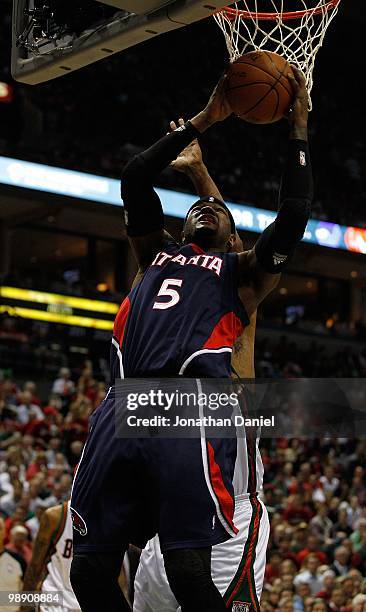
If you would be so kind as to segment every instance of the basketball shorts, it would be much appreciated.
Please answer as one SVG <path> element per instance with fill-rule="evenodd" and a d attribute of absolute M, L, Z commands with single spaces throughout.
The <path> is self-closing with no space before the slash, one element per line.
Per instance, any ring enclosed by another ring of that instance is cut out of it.
<path fill-rule="evenodd" d="M 238 534 L 229 540 L 212 548 L 211 567 L 212 579 L 225 601 L 228 610 L 235 612 L 259 612 L 260 608 L 259 604 L 264 578 L 266 559 L 266 552 L 269 536 L 269 522 L 267 510 L 257 496 L 244 495 L 236 497 L 234 521 L 239 529 Z M 159 544 L 158 536 L 149 541 L 146 547 L 142 552 L 134 586 L 135 592 L 133 608 L 133 612 L 179 612 L 180 608 L 170 588 L 166 575 L 163 558 Z"/>
<path fill-rule="evenodd" d="M 81 608 L 77 608 L 73 609 L 62 606 L 50 606 L 52 607 L 46 606 L 40 606 L 39 608 L 39 612 L 81 612 Z"/>
<path fill-rule="evenodd" d="M 115 431 L 115 391 L 113 386 L 103 402 L 92 415 L 90 431 L 74 478 L 71 500 L 71 512 L 74 530 L 74 553 L 97 552 L 120 552 L 131 543 L 142 548 L 158 532 L 162 550 L 192 547 L 208 547 L 224 541 L 238 533 L 233 521 L 235 503 L 232 483 L 235 464 L 237 442 L 235 438 L 218 439 L 196 438 L 192 439 L 130 438 L 119 438 Z M 118 410 L 124 409 L 124 400 L 118 397 Z"/>

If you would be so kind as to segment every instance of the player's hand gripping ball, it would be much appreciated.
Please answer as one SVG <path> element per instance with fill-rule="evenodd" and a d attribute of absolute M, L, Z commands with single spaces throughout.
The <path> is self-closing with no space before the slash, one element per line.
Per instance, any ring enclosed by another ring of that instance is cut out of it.
<path fill-rule="evenodd" d="M 288 115 L 294 96 L 293 88 L 287 74 L 292 74 L 292 68 L 285 58 L 275 53 L 267 51 L 252 51 L 242 56 L 232 63 L 227 71 L 226 84 L 226 97 L 233 112 L 241 118 L 250 123 L 263 124 L 273 123 Z"/>

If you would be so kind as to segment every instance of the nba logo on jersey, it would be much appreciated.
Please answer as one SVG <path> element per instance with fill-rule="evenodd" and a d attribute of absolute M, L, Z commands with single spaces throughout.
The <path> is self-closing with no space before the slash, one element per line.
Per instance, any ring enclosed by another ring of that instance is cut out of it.
<path fill-rule="evenodd" d="M 250 612 L 251 604 L 251 603 L 235 601 L 233 603 L 232 612 Z"/>
<path fill-rule="evenodd" d="M 87 533 L 87 528 L 86 524 L 84 520 L 76 510 L 71 507 L 70 506 L 70 511 L 72 520 L 73 528 L 77 531 L 84 537 Z"/>

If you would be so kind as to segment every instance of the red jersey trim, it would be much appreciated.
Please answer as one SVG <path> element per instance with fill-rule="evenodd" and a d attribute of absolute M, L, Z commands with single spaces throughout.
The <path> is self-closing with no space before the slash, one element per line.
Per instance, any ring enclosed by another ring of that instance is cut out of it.
<path fill-rule="evenodd" d="M 233 347 L 236 340 L 243 332 L 244 326 L 238 315 L 237 317 L 234 312 L 228 312 L 223 316 L 215 326 L 210 336 L 203 346 L 206 349 L 214 349 L 226 346 Z"/>
<path fill-rule="evenodd" d="M 121 348 L 123 340 L 126 325 L 128 316 L 130 309 L 131 304 L 128 296 L 122 303 L 116 317 L 114 324 L 113 335 L 117 340 Z"/>
<path fill-rule="evenodd" d="M 198 254 L 206 254 L 206 252 L 200 247 L 194 243 L 190 243 L 189 246 L 191 246 L 192 250 Z"/>
<path fill-rule="evenodd" d="M 215 494 L 219 503 L 220 509 L 224 518 L 234 533 L 237 534 L 238 530 L 235 526 L 233 521 L 235 505 L 234 500 L 232 496 L 227 489 L 223 480 L 221 470 L 215 459 L 214 450 L 210 442 L 207 442 L 209 471 L 211 483 Z"/>

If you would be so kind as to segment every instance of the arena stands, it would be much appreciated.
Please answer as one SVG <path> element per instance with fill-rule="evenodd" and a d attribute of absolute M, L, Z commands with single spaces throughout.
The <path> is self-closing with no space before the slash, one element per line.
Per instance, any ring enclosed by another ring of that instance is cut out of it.
<path fill-rule="evenodd" d="M 78 371 L 80 360 L 87 358 L 93 362 L 95 373 L 102 378 L 107 378 L 109 351 L 109 332 L 98 330 L 87 330 L 61 325 L 27 321 L 16 317 L 10 317 L 5 314 L 0 319 L 0 361 L 21 377 L 31 374 L 48 381 L 50 375 L 55 374 L 62 367 L 70 366 Z M 256 371 L 258 377 L 269 378 L 277 378 L 283 376 L 287 378 L 300 377 L 316 377 L 331 376 L 347 378 L 365 376 L 366 370 L 366 356 L 363 344 L 347 342 L 344 346 L 337 342 L 336 336 L 331 344 L 327 342 L 327 337 L 319 334 L 305 335 L 298 341 L 282 327 L 277 330 L 275 335 L 267 336 L 270 322 L 266 321 L 266 328 L 259 328 L 256 346 Z"/>
<path fill-rule="evenodd" d="M 283 439 L 262 441 L 262 453 L 265 469 L 264 498 L 271 517 L 271 535 L 267 558 L 266 580 L 261 607 L 265 612 L 323 610 L 345 612 L 364 611 L 366 598 L 366 555 L 365 464 L 366 441 L 341 439 Z M 79 372 L 63 368 L 50 379 L 48 394 L 43 395 L 35 382 L 30 380 L 20 385 L 10 374 L 2 374 L 0 382 L 0 524 L 3 530 L 4 545 L 22 556 L 26 564 L 29 560 L 32 543 L 42 512 L 48 507 L 68 498 L 73 470 L 78 462 L 86 436 L 89 417 L 104 395 L 107 386 L 95 376 L 91 361 L 80 362 Z"/>
<path fill-rule="evenodd" d="M 169 120 L 196 112 L 225 65 L 226 51 L 220 34 L 213 23 L 203 22 L 174 33 L 174 42 L 183 52 L 170 54 L 171 35 L 145 44 L 72 75 L 34 88 L 11 82 L 9 68 L 11 0 L 2 0 L 0 15 L 0 80 L 14 85 L 14 102 L 0 104 L 0 154 L 118 178 L 124 162 L 167 130 Z M 109 332 L 25 319 L 4 312 L 0 316 L 0 545 L 18 553 L 27 565 L 41 516 L 46 508 L 69 498 L 72 473 L 79 460 L 88 429 L 88 419 L 103 398 L 108 386 Z M 265 475 L 263 498 L 271 516 L 271 533 L 261 611 L 266 612 L 366 612 L 366 441 L 342 438 L 317 440 L 281 438 L 261 441 Z M 314 108 L 311 120 L 311 136 L 316 184 L 313 217 L 366 227 L 366 133 L 363 97 L 354 93 L 360 82 L 356 59 L 361 56 L 355 45 L 363 34 L 361 24 L 337 21 L 338 35 L 346 37 L 348 56 L 353 58 L 339 83 L 339 66 L 344 58 L 344 47 L 328 43 L 320 53 L 315 75 Z M 361 323 L 350 323 L 335 298 L 332 318 L 324 317 L 320 307 L 308 317 L 264 316 L 259 312 L 255 355 L 257 376 L 267 378 L 328 377 L 366 377 L 365 326 Z M 202 138 L 208 165 L 225 196 L 232 201 L 246 201 L 266 209 L 275 208 L 285 141 L 286 125 L 263 127 L 246 125 L 233 118 Z M 2 279 L 2 284 L 120 303 L 123 294 L 109 289 L 102 294 L 86 279 L 70 284 L 54 269 L 37 266 L 37 277 L 24 277 L 21 270 L 12 270 L 12 275 Z M 181 190 L 192 190 L 183 177 L 168 170 L 161 176 L 160 185 Z M 132 111 L 139 121 L 131 122 Z"/>

